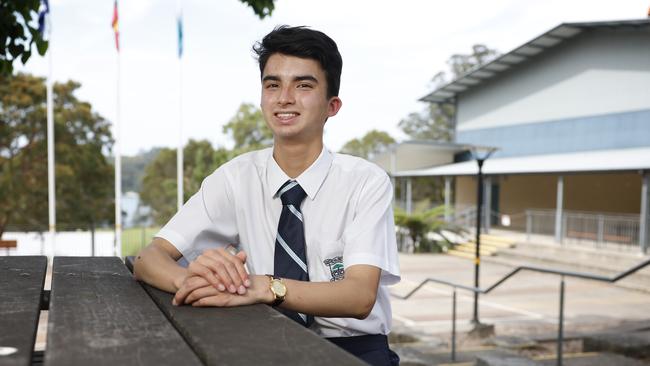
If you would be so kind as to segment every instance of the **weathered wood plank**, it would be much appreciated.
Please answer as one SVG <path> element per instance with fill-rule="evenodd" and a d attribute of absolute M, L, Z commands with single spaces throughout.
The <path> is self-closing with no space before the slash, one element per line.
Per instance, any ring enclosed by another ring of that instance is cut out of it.
<path fill-rule="evenodd" d="M 360 360 L 281 314 L 269 306 L 261 304 L 250 306 L 231 308 L 196 308 L 189 306 L 174 307 L 171 303 L 173 295 L 144 284 L 145 288 L 206 365 L 307 365 L 320 366 L 365 365 Z"/>
<path fill-rule="evenodd" d="M 8 353 L 15 349 L 14 353 L 0 357 L 0 365 L 31 365 L 32 357 L 40 311 L 40 304 L 47 267 L 47 258 L 43 256 L 17 256 L 15 257 L 0 257 L 0 347 Z"/>
<path fill-rule="evenodd" d="M 54 257 L 53 275 L 48 326 L 48 337 L 44 365 L 94 365 L 201 365 L 200 361 L 126 268 L 119 258 L 111 257 Z"/>

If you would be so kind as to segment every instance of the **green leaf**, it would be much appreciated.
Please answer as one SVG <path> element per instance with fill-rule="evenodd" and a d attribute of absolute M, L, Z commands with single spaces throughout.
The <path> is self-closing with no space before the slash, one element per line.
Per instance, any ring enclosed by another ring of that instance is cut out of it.
<path fill-rule="evenodd" d="M 36 44 L 38 52 L 41 56 L 45 55 L 45 54 L 47 51 L 49 46 L 49 42 L 39 38 L 40 39 L 36 39 Z"/>

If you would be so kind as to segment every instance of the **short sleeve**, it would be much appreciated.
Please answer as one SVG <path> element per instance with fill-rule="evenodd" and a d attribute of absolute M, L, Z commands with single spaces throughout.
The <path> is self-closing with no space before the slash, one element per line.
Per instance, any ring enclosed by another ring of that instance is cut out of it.
<path fill-rule="evenodd" d="M 380 284 L 385 285 L 391 285 L 400 281 L 400 274 L 395 231 L 392 204 L 393 190 L 389 177 L 384 174 L 373 174 L 368 177 L 361 189 L 357 205 L 352 223 L 345 229 L 342 238 L 344 245 L 344 264 L 346 268 L 358 264 L 364 264 L 376 266 L 382 269 Z"/>
<path fill-rule="evenodd" d="M 172 218 L 155 236 L 167 240 L 179 250 L 190 263 L 206 249 L 238 243 L 238 236 L 231 185 L 226 173 L 226 164 L 204 179 L 198 192 L 193 195 Z"/>

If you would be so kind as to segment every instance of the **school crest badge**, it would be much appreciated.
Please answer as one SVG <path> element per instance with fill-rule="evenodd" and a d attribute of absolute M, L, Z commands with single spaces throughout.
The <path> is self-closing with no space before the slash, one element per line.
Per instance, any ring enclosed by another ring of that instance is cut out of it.
<path fill-rule="evenodd" d="M 330 281 L 332 282 L 340 280 L 344 278 L 345 270 L 344 272 L 343 257 L 341 256 L 337 256 L 335 257 L 326 259 L 322 262 L 328 266 L 331 276 Z"/>

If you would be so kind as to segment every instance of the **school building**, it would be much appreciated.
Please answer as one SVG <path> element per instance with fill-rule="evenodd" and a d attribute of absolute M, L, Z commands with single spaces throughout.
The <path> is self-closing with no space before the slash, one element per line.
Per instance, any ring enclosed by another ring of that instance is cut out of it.
<path fill-rule="evenodd" d="M 499 149 L 482 166 L 485 177 L 484 212 L 486 225 L 554 237 L 558 241 L 613 243 L 648 250 L 650 222 L 650 19 L 561 24 L 513 50 L 435 90 L 420 100 L 433 103 L 453 103 L 456 108 L 454 143 L 442 143 L 414 141 L 398 144 L 374 160 L 389 172 L 404 189 L 409 210 L 409 176 L 439 176 L 445 183 L 445 201 L 452 206 L 456 217 L 475 213 L 477 164 L 468 151 L 470 145 L 492 146 Z"/>

